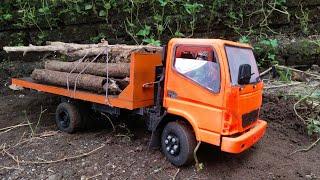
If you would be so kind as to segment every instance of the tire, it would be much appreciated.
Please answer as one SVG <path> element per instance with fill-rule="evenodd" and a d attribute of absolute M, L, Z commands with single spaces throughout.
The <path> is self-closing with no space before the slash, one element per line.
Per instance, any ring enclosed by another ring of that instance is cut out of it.
<path fill-rule="evenodd" d="M 167 158 L 173 165 L 178 166 L 182 166 L 189 165 L 194 160 L 193 153 L 196 146 L 196 139 L 193 132 L 191 128 L 190 128 L 185 124 L 181 122 L 169 122 L 165 127 L 162 133 L 161 138 L 161 148 L 163 152 Z"/>
<path fill-rule="evenodd" d="M 57 126 L 61 131 L 69 133 L 73 133 L 80 129 L 81 125 L 82 125 L 81 120 L 81 116 L 79 111 L 77 107 L 71 103 L 63 102 L 58 105 L 55 116 Z"/>

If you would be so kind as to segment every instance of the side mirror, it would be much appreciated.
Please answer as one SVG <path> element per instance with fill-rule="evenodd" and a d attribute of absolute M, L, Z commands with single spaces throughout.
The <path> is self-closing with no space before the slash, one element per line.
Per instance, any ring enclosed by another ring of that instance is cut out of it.
<path fill-rule="evenodd" d="M 247 64 L 242 64 L 239 68 L 238 80 L 238 84 L 240 85 L 249 84 L 250 82 L 251 76 L 253 75 L 251 71 L 251 65 Z"/>

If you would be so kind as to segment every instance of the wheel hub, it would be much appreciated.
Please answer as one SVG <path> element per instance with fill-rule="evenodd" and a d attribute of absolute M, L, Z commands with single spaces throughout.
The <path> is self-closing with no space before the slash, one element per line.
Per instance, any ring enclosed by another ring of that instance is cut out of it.
<path fill-rule="evenodd" d="M 62 127 L 67 128 L 69 126 L 70 120 L 68 113 L 63 111 L 64 112 L 61 112 L 59 116 L 60 122 Z"/>
<path fill-rule="evenodd" d="M 171 155 L 173 156 L 177 156 L 179 154 L 180 150 L 179 138 L 175 135 L 173 134 L 169 134 L 166 138 L 164 142 L 166 147 L 166 151 Z"/>

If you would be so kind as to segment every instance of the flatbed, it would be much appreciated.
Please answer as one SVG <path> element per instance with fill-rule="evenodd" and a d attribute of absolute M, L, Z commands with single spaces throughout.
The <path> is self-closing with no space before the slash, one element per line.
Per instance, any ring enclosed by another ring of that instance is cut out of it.
<path fill-rule="evenodd" d="M 118 96 L 112 95 L 99 94 L 87 91 L 77 89 L 69 88 L 52 85 L 44 84 L 35 81 L 30 78 L 12 78 L 12 84 L 22 87 L 65 97 L 84 101 L 94 103 L 131 110 L 135 109 L 149 106 L 153 105 L 154 101 L 154 88 L 152 85 L 147 87 L 142 85 L 155 81 L 155 70 L 156 66 L 162 65 L 161 60 L 161 54 L 137 53 L 133 53 L 131 57 L 130 72 L 130 79 L 129 84 Z"/>

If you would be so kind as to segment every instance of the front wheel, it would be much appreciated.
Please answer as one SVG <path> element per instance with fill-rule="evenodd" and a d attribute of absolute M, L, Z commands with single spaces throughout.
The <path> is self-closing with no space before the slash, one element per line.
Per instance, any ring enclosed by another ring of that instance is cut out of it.
<path fill-rule="evenodd" d="M 169 122 L 165 127 L 162 133 L 161 138 L 161 144 L 162 150 L 165 155 L 170 162 L 176 166 L 182 166 L 190 164 L 194 159 L 193 157 L 193 153 L 196 146 L 196 140 L 193 132 L 192 129 L 185 124 L 181 122 Z"/>

